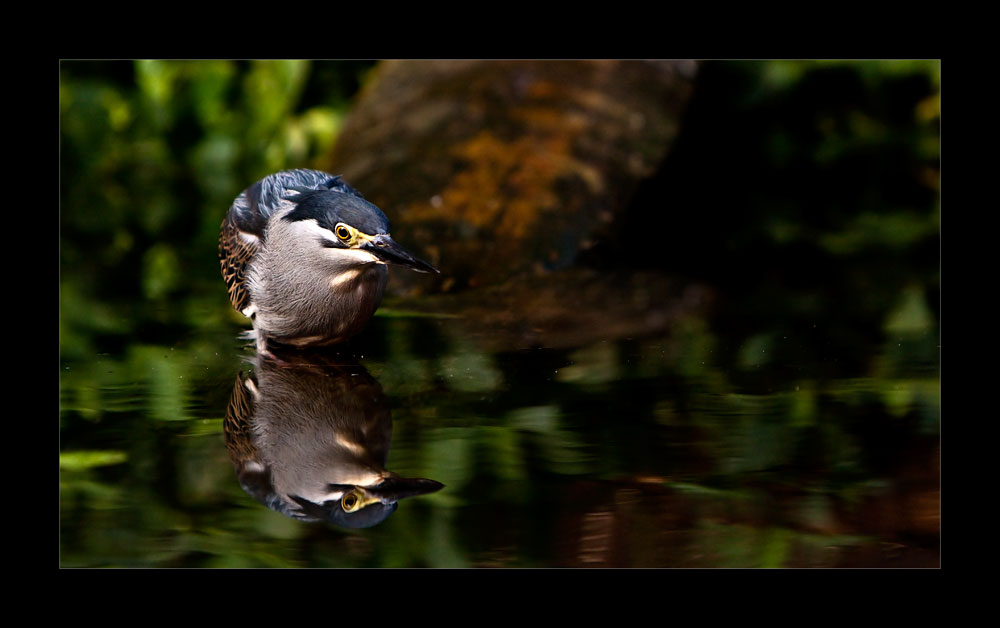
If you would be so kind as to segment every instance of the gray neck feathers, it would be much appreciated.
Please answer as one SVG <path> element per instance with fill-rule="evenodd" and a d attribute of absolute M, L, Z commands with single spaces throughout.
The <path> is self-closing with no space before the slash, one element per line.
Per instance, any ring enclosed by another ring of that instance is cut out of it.
<path fill-rule="evenodd" d="M 312 220 L 289 222 L 272 218 L 267 231 L 263 249 L 251 267 L 248 279 L 251 296 L 257 307 L 256 326 L 272 336 L 278 338 L 354 335 L 367 323 L 381 299 L 387 277 L 386 266 L 372 263 L 368 254 L 323 246 L 321 228 Z M 294 205 L 288 203 L 281 213 L 285 213 Z"/>

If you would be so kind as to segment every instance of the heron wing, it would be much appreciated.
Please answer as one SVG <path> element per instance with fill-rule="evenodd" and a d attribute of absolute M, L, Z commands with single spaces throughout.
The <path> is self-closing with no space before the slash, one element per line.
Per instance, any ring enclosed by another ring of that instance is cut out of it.
<path fill-rule="evenodd" d="M 248 384 L 249 376 L 238 374 L 227 408 L 224 420 L 224 439 L 230 458 L 234 464 L 239 464 L 245 461 L 254 460 L 258 457 L 257 450 L 253 443 L 250 422 L 253 415 L 254 400 Z"/>
<path fill-rule="evenodd" d="M 255 233 L 247 230 L 247 223 L 240 221 L 242 215 L 238 208 L 241 201 L 245 202 L 245 195 L 241 195 L 236 201 L 222 224 L 219 246 L 219 255 L 222 274 L 227 286 L 229 298 L 234 308 L 242 313 L 249 305 L 250 298 L 246 285 L 246 273 L 250 261 L 257 253 L 263 238 L 263 229 Z"/>
<path fill-rule="evenodd" d="M 242 312 L 250 305 L 250 297 L 246 284 L 246 275 L 250 262 L 258 252 L 264 241 L 266 227 L 271 216 L 288 196 L 307 190 L 327 189 L 364 197 L 339 177 L 318 170 L 298 169 L 275 173 L 255 183 L 241 193 L 234 201 L 222 223 L 219 247 L 219 255 L 222 274 L 227 286 L 230 301 L 235 309 Z"/>

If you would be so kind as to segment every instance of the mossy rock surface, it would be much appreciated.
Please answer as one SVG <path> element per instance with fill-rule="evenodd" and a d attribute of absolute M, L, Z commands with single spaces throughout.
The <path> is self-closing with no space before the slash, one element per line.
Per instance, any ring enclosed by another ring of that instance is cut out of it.
<path fill-rule="evenodd" d="M 391 217 L 394 238 L 441 269 L 442 275 L 433 279 L 396 272 L 391 289 L 399 295 L 418 291 L 447 292 L 498 284 L 525 273 L 542 274 L 571 266 L 581 251 L 586 250 L 629 202 L 639 181 L 653 173 L 664 159 L 675 136 L 697 67 L 694 62 L 598 61 L 389 61 L 378 64 L 347 118 L 328 165 L 330 171 L 342 175 Z"/>

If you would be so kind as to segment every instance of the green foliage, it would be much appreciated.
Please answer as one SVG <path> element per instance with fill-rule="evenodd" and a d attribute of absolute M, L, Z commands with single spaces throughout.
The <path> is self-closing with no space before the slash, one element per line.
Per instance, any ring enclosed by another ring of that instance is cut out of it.
<path fill-rule="evenodd" d="M 707 281 L 727 296 L 727 305 L 713 325 L 756 330 L 755 344 L 769 337 L 776 349 L 786 331 L 816 328 L 815 344 L 799 349 L 819 361 L 828 345 L 864 345 L 879 341 L 885 319 L 901 294 L 916 287 L 926 294 L 930 315 L 936 319 L 939 284 L 940 190 L 940 63 L 936 61 L 802 61 L 705 62 L 700 69 L 695 92 L 678 137 L 659 175 L 645 186 L 620 227 L 622 247 L 611 259 L 660 268 Z M 746 344 L 717 348 L 716 360 L 730 361 L 732 355 L 747 365 L 767 356 Z M 656 229 L 656 246 L 634 247 L 634 235 Z M 838 337 L 825 336 L 836 328 Z"/>

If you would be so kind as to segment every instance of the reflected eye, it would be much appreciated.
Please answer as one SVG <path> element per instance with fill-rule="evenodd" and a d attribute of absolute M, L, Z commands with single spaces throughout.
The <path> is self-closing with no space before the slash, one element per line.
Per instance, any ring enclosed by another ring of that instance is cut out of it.
<path fill-rule="evenodd" d="M 352 512 L 358 508 L 359 504 L 359 500 L 357 496 L 353 493 L 349 493 L 344 495 L 342 499 L 342 505 L 343 509 L 347 512 Z"/>
<path fill-rule="evenodd" d="M 349 242 L 352 238 L 353 234 L 351 229 L 345 225 L 340 224 L 335 227 L 335 232 L 338 238 L 345 242 Z"/>

